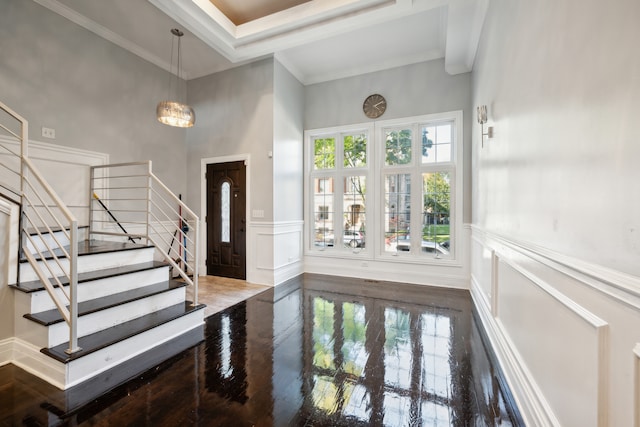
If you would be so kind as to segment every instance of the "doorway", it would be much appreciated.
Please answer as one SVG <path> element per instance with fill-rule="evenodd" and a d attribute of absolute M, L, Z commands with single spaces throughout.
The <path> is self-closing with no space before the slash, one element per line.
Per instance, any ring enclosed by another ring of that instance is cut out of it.
<path fill-rule="evenodd" d="M 230 162 L 207 164 L 206 174 L 207 238 L 207 248 L 206 265 L 207 275 L 219 276 L 246 280 L 246 166 L 244 161 L 234 161 Z"/>

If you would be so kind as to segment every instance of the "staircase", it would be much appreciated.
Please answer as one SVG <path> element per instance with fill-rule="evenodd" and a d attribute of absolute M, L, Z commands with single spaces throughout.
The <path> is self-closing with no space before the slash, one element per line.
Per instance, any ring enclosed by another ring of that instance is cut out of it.
<path fill-rule="evenodd" d="M 89 225 L 81 227 L 38 173 L 26 154 L 27 122 L 0 103 L 0 110 L 19 120 L 21 133 L 0 122 L 0 127 L 21 143 L 20 155 L 0 145 L 19 159 L 18 184 L 5 181 L 0 173 L 0 192 L 6 201 L 20 202 L 20 254 L 15 283 L 9 279 L 14 292 L 15 323 L 11 362 L 64 390 L 78 390 L 68 407 L 57 410 L 62 414 L 88 401 L 169 357 L 203 340 L 204 306 L 197 304 L 197 217 L 152 174 L 150 162 L 100 167 L 101 174 L 91 170 L 91 188 L 86 191 L 93 194 Z M 148 169 L 144 174 L 143 198 L 132 197 L 138 186 L 124 186 L 111 171 L 129 165 L 142 165 Z M 142 232 L 130 235 L 120 223 L 116 229 L 111 215 L 107 218 L 104 211 L 108 203 L 118 204 L 118 191 L 126 191 L 128 204 L 117 209 L 132 226 L 142 227 Z M 194 302 L 187 300 L 187 286 L 193 286 Z M 178 212 L 160 205 L 169 205 L 180 203 Z M 193 238 L 187 235 L 187 223 L 194 229 Z M 1 157 L 4 169 L 11 169 Z M 82 386 L 92 379 L 92 387 Z M 192 263 L 186 263 L 188 253 Z M 140 211 L 144 221 L 139 222 Z"/>
<path fill-rule="evenodd" d="M 94 240 L 84 240 L 78 244 L 78 350 L 68 355 L 68 326 L 29 263 L 23 257 L 20 264 L 20 283 L 12 286 L 15 290 L 15 314 L 24 314 L 15 320 L 16 339 L 21 341 L 25 358 L 17 363 L 30 370 L 36 370 L 44 379 L 62 389 L 72 387 L 111 369 L 157 346 L 197 329 L 199 340 L 203 339 L 204 306 L 186 301 L 186 282 L 170 278 L 168 263 L 154 261 L 155 247 L 143 244 L 109 242 Z M 38 262 L 53 262 L 50 258 Z M 63 290 L 70 285 L 63 282 Z M 62 293 L 62 289 L 56 288 L 57 293 Z"/>

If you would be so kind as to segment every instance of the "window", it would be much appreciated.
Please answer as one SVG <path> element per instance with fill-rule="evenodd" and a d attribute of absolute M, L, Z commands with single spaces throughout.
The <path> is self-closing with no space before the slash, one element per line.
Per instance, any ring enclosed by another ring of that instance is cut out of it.
<path fill-rule="evenodd" d="M 461 163 L 462 111 L 409 118 L 380 121 L 366 128 L 347 127 L 305 132 L 310 149 L 306 170 L 309 179 L 308 234 L 311 238 L 308 250 L 319 255 L 359 253 L 366 257 L 413 262 L 454 259 L 457 250 L 456 239 L 463 222 L 460 216 L 462 200 L 461 186 L 462 176 Z"/>
<path fill-rule="evenodd" d="M 313 249 L 334 252 L 363 251 L 366 246 L 367 193 L 368 161 L 368 140 L 369 130 L 364 129 L 345 130 L 331 134 L 315 135 L 310 138 L 312 149 L 312 163 L 309 167 L 312 199 L 313 223 Z"/>
<path fill-rule="evenodd" d="M 425 256 L 436 258 L 450 258 L 453 247 L 451 240 L 452 231 L 451 210 L 452 185 L 456 166 L 452 156 L 453 151 L 455 119 L 407 123 L 381 127 L 379 134 L 384 141 L 384 155 L 385 161 L 382 170 L 384 193 L 384 213 L 383 224 L 384 252 L 389 254 L 418 257 Z"/>

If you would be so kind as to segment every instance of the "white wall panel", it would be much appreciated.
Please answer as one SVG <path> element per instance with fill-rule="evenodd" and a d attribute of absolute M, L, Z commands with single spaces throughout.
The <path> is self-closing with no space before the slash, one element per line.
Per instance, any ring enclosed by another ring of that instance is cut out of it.
<path fill-rule="evenodd" d="M 498 318 L 503 326 L 546 400 L 564 403 L 554 407 L 555 414 L 562 425 L 598 426 L 598 412 L 601 394 L 606 396 L 606 386 L 600 389 L 599 379 L 606 371 L 606 357 L 600 358 L 608 344 L 606 323 L 577 305 L 544 282 L 501 260 L 499 266 Z"/>
<path fill-rule="evenodd" d="M 640 307 L 635 302 L 638 280 L 564 255 L 553 253 L 542 247 L 513 240 L 472 226 L 473 241 L 484 248 L 472 251 L 473 276 L 472 295 L 525 419 L 530 425 L 595 426 L 633 425 L 638 409 L 640 380 L 639 347 L 634 347 L 640 340 Z M 489 287 L 495 306 L 494 311 L 483 293 Z M 483 256 L 484 251 L 494 252 L 495 261 Z M 491 275 L 477 273 L 491 270 L 492 264 L 494 269 Z M 488 280 L 494 284 L 481 283 Z"/>
<path fill-rule="evenodd" d="M 302 235 L 303 221 L 277 222 L 254 222 L 249 223 L 247 238 L 247 278 L 248 282 L 270 285 L 277 285 L 298 275 L 303 272 L 302 255 Z"/>
<path fill-rule="evenodd" d="M 89 188 L 90 166 L 103 165 L 109 163 L 109 154 L 96 152 L 30 140 L 28 146 L 29 157 L 43 177 L 77 218 L 80 225 L 88 225 Z M 0 143 L 16 152 L 20 152 L 20 147 L 17 142 L 0 136 Z"/>
<path fill-rule="evenodd" d="M 482 295 L 486 300 L 489 305 L 491 305 L 493 276 L 492 271 L 492 265 L 493 255 L 492 251 L 488 249 L 477 239 L 471 239 L 470 248 L 472 258 L 478 261 L 473 266 L 471 274 L 472 279 L 482 291 Z"/>
<path fill-rule="evenodd" d="M 13 336 L 14 322 L 14 291 L 7 286 L 16 282 L 17 278 L 18 248 L 19 207 L 0 196 L 0 342 Z M 0 365 L 3 361 L 1 351 L 0 352 Z"/>

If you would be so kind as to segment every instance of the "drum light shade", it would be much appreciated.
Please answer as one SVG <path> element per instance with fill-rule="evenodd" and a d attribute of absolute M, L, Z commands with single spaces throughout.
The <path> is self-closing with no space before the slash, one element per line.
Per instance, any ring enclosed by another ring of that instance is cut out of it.
<path fill-rule="evenodd" d="M 176 101 L 165 100 L 159 102 L 156 109 L 157 120 L 162 123 L 170 126 L 186 128 L 191 127 L 195 124 L 195 113 L 192 107 L 186 104 Z M 172 29 L 171 32 L 174 37 L 173 39 L 177 38 L 177 64 L 175 77 L 176 81 L 176 99 L 179 99 L 179 93 L 178 86 L 180 82 L 181 62 L 181 38 L 184 34 L 180 29 Z M 170 71 L 172 75 L 169 86 L 169 96 L 171 96 L 172 83 L 173 79 L 173 42 L 172 40 L 171 59 Z"/>
<path fill-rule="evenodd" d="M 188 105 L 173 101 L 160 101 L 157 106 L 157 118 L 161 123 L 176 127 L 188 128 L 193 126 L 195 122 L 195 113 L 192 107 Z"/>

